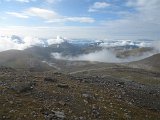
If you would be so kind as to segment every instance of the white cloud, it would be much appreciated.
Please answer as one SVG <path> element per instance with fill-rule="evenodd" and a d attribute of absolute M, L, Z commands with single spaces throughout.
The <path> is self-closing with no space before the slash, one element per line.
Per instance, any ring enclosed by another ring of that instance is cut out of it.
<path fill-rule="evenodd" d="M 88 11 L 91 12 L 95 12 L 101 10 L 99 9 L 103 9 L 110 6 L 110 4 L 106 2 L 95 2 L 89 9 Z"/>
<path fill-rule="evenodd" d="M 134 7 L 148 7 L 146 6 L 150 7 L 149 6 L 151 7 L 149 9 L 156 5 L 156 7 L 159 3 L 159 0 L 149 0 L 151 1 L 145 0 L 127 0 L 129 1 L 125 4 L 128 6 Z M 147 8 L 147 9 L 148 9 L 149 8 Z"/>
<path fill-rule="evenodd" d="M 65 41 L 64 39 L 58 36 L 56 37 L 58 38 L 53 38 L 47 39 L 46 37 L 45 42 L 43 39 L 36 37 L 30 36 L 20 37 L 16 35 L 21 41 L 24 41 L 21 43 L 15 41 L 17 41 L 15 37 L 13 39 L 12 35 L 3 35 L 1 36 L 0 37 L 0 52 L 3 51 L 13 49 L 22 50 L 28 47 L 34 46 L 35 45 L 44 46 L 54 44 L 60 44 L 60 43 Z"/>
<path fill-rule="evenodd" d="M 39 8 L 31 8 L 27 10 L 26 11 L 26 12 L 28 15 L 35 16 L 48 20 L 46 22 L 50 23 L 55 22 L 65 22 L 69 21 L 74 22 L 89 23 L 93 23 L 94 21 L 94 19 L 89 17 L 67 17 L 59 15 L 59 14 L 52 10 L 43 9 Z"/>
<path fill-rule="evenodd" d="M 61 53 L 52 53 L 52 56 L 57 59 L 71 60 L 74 61 L 80 60 L 80 61 L 84 60 L 82 61 L 92 61 L 107 62 L 119 62 L 121 61 L 117 58 L 116 57 L 113 53 L 107 50 L 101 50 L 103 51 L 98 51 L 93 53 L 85 54 L 84 54 L 77 56 L 73 57 L 75 56 L 62 56 Z"/>
<path fill-rule="evenodd" d="M 132 1 L 134 0 L 130 0 L 127 2 L 127 6 L 132 7 L 134 7 L 137 11 L 137 15 L 138 19 L 142 19 L 141 20 L 146 22 L 153 23 L 158 24 L 156 23 L 160 24 L 160 17 L 159 13 L 160 9 L 160 1 L 158 0 L 148 0 L 150 1 L 146 0 L 136 0 Z M 135 17 L 135 16 L 136 15 L 132 16 Z"/>
<path fill-rule="evenodd" d="M 2 36 L 4 37 L 0 36 L 0 40 L 1 38 L 0 43 L 0 51 L 10 50 L 11 49 L 20 49 L 18 50 L 22 49 L 23 46 L 19 44 L 18 44 L 11 40 L 11 38 L 7 36 Z"/>
<path fill-rule="evenodd" d="M 53 39 L 48 39 L 47 41 L 48 45 L 57 44 L 59 44 L 67 40 L 65 40 L 65 39 L 59 36 L 58 35 L 56 39 L 51 38 Z"/>
<path fill-rule="evenodd" d="M 39 8 L 33 7 L 28 9 L 24 12 L 27 14 L 31 16 L 34 16 L 42 18 L 47 20 L 56 19 L 60 17 L 58 14 L 59 13 L 54 12 L 56 11 L 50 10 Z"/>
<path fill-rule="evenodd" d="M 27 3 L 31 1 L 28 0 L 17 0 L 15 1 L 22 2 L 26 2 Z"/>
<path fill-rule="evenodd" d="M 23 18 L 29 18 L 30 16 L 34 17 L 38 17 L 45 20 L 46 23 L 53 23 L 58 22 L 56 23 L 70 22 L 74 22 L 87 23 L 91 23 L 95 22 L 94 18 L 88 17 L 72 17 L 59 15 L 58 13 L 52 10 L 50 10 L 39 8 L 34 7 L 27 9 L 21 13 L 17 12 L 5 12 L 8 14 L 16 17 Z"/>
<path fill-rule="evenodd" d="M 37 1 L 35 0 L 4 0 L 8 2 L 14 1 L 24 3 L 28 3 L 33 1 Z"/>
<path fill-rule="evenodd" d="M 124 16 L 120 16 L 122 17 L 121 19 L 113 20 L 106 20 L 105 24 L 102 24 L 106 26 L 106 29 L 110 29 L 109 30 L 108 34 L 116 35 L 131 36 L 136 36 L 140 38 L 144 38 L 155 39 L 159 40 L 160 20 L 160 16 L 158 11 L 160 11 L 160 0 L 128 0 L 128 1 L 126 4 L 127 7 L 131 7 L 136 10 L 134 11 L 136 12 L 128 13 L 128 14 Z"/>
<path fill-rule="evenodd" d="M 63 0 L 44 0 L 49 3 L 54 3 L 62 1 Z"/>
<path fill-rule="evenodd" d="M 12 12 L 5 12 L 9 15 L 10 15 L 20 18 L 29 18 L 29 16 L 22 14 L 24 13 Z"/>
<path fill-rule="evenodd" d="M 69 17 L 64 19 L 67 21 L 77 22 L 86 23 L 92 23 L 96 21 L 92 18 L 88 17 Z"/>
<path fill-rule="evenodd" d="M 53 58 L 58 59 L 66 60 L 77 61 L 97 61 L 102 62 L 113 63 L 117 63 L 128 62 L 140 60 L 148 57 L 156 53 L 152 52 L 147 52 L 143 54 L 140 56 L 133 56 L 123 59 L 118 58 L 117 59 L 116 54 L 109 50 L 103 49 L 104 50 L 93 52 L 95 53 L 84 54 L 77 56 L 62 56 L 62 54 L 60 53 L 53 53 L 51 54 Z"/>
<path fill-rule="evenodd" d="M 95 2 L 93 6 L 91 7 L 97 9 L 103 8 L 107 8 L 106 7 L 110 6 L 110 4 L 105 2 Z"/>
<path fill-rule="evenodd" d="M 12 2 L 18 2 L 25 3 L 34 2 L 38 0 L 5 0 L 3 1 Z M 63 0 L 42 0 L 45 2 L 50 3 L 54 3 L 62 1 Z M 0 2 L 1 2 L 1 1 L 0 0 Z"/>
<path fill-rule="evenodd" d="M 92 23 L 96 21 L 92 18 L 90 17 L 62 17 L 64 18 L 50 20 L 46 21 L 46 23 L 53 23 L 60 22 L 58 23 L 63 22 L 74 22 L 87 23 Z"/>

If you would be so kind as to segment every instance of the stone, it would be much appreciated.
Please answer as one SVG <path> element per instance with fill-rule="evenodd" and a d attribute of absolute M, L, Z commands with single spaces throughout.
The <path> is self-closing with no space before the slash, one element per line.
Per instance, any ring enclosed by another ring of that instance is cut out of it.
<path fill-rule="evenodd" d="M 58 104 L 64 106 L 67 104 L 63 101 L 59 101 Z"/>
<path fill-rule="evenodd" d="M 44 81 L 54 82 L 57 82 L 57 80 L 50 77 L 46 77 L 45 76 Z"/>
<path fill-rule="evenodd" d="M 62 83 L 60 84 L 58 84 L 57 87 L 62 88 L 69 88 L 69 85 Z"/>
<path fill-rule="evenodd" d="M 66 119 L 66 117 L 64 113 L 65 112 L 50 110 L 52 111 L 47 111 L 43 113 L 44 115 L 45 120 L 62 120 Z"/>
<path fill-rule="evenodd" d="M 94 95 L 93 95 L 90 93 L 83 93 L 82 96 L 83 97 L 87 99 L 87 100 L 91 100 L 95 98 Z"/>
<path fill-rule="evenodd" d="M 35 83 L 31 82 L 23 82 L 25 83 L 20 83 L 15 86 L 13 86 L 10 88 L 18 93 L 27 92 L 31 90 L 32 90 L 35 85 Z"/>
<path fill-rule="evenodd" d="M 100 115 L 99 108 L 94 105 L 92 107 L 92 113 L 93 117 L 98 118 L 99 118 Z"/>
<path fill-rule="evenodd" d="M 11 104 L 15 103 L 13 101 L 9 101 L 10 105 Z"/>
<path fill-rule="evenodd" d="M 85 118 L 81 116 L 80 118 L 79 116 L 79 120 L 87 120 Z"/>
<path fill-rule="evenodd" d="M 116 85 L 116 87 L 124 87 L 125 83 L 123 82 L 118 82 Z"/>
<path fill-rule="evenodd" d="M 125 120 L 126 118 L 127 120 L 132 118 L 131 115 L 130 115 L 127 113 L 125 113 L 124 116 Z"/>
<path fill-rule="evenodd" d="M 65 117 L 65 116 L 64 112 L 57 111 L 53 111 L 55 117 L 63 120 Z"/>

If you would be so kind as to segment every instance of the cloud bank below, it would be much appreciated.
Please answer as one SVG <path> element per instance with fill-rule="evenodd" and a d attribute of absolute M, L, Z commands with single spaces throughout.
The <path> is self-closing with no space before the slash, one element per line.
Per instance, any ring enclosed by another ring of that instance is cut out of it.
<path fill-rule="evenodd" d="M 104 50 L 96 52 L 93 53 L 85 54 L 73 57 L 74 56 L 62 56 L 61 53 L 53 53 L 51 54 L 53 58 L 58 59 L 64 60 L 77 61 L 95 61 L 99 62 L 112 63 L 119 63 L 128 62 L 137 61 L 148 57 L 154 55 L 152 54 L 156 54 L 156 52 L 149 52 L 145 53 L 141 56 L 134 56 L 122 59 L 116 57 L 115 53 L 112 52 L 108 50 Z"/>

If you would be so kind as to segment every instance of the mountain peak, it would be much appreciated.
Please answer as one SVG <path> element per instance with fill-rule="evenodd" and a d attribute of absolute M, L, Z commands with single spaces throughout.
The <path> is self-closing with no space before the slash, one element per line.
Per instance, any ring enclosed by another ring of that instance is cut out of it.
<path fill-rule="evenodd" d="M 22 38 L 16 35 L 12 35 L 11 38 L 12 41 L 18 44 L 24 44 L 25 43 L 22 39 Z"/>

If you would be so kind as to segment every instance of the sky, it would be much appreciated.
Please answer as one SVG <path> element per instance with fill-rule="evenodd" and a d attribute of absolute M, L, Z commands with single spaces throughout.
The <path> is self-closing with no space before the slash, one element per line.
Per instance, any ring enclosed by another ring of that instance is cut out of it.
<path fill-rule="evenodd" d="M 150 39 L 159 40 L 160 36 L 160 13 L 159 15 L 160 7 L 160 0 L 0 0 L 0 34 L 12 34 L 28 36 L 47 37 L 54 37 L 58 35 L 69 38 L 78 38 L 101 39 Z"/>

